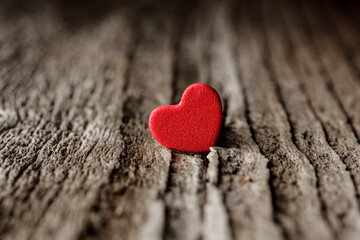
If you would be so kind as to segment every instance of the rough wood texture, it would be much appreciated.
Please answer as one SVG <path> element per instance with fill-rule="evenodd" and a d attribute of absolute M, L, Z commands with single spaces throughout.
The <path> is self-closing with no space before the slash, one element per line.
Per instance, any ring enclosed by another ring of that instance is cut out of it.
<path fill-rule="evenodd" d="M 187 1 L 164 2 L 140 1 L 104 2 L 38 1 L 1 1 L 0 9 L 0 239 L 234 239 L 288 239 L 354 240 L 360 237 L 360 22 L 356 2 L 264 1 Z M 171 151 L 158 144 L 150 135 L 147 124 L 149 114 L 156 106 L 177 103 L 186 87 L 194 82 L 204 82 L 216 88 L 222 97 L 225 117 L 222 133 L 217 144 L 209 153 L 193 154 Z"/>

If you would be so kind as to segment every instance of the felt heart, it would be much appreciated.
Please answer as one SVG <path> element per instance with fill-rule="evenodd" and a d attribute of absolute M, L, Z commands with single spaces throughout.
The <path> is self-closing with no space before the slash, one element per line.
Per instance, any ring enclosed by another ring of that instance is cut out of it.
<path fill-rule="evenodd" d="M 189 86 L 183 94 L 179 105 L 173 105 L 161 106 L 155 109 L 151 114 L 149 120 L 149 124 L 150 132 L 157 141 L 164 146 L 170 149 L 187 152 L 207 152 L 211 146 L 215 145 L 221 129 L 223 115 L 222 114 L 222 107 L 220 98 L 216 91 L 208 85 L 201 83 L 197 83 Z"/>

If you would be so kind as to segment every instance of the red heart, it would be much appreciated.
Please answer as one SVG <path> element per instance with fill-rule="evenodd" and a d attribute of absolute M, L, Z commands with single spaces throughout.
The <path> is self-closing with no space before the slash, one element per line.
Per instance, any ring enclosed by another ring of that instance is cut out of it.
<path fill-rule="evenodd" d="M 151 114 L 149 120 L 149 128 L 154 138 L 162 145 L 170 149 L 187 152 L 207 152 L 211 146 L 215 145 L 221 129 L 222 119 L 222 107 L 220 98 L 216 91 L 208 85 L 201 83 L 197 83 L 189 86 L 185 91 L 178 105 L 169 105 L 156 108 Z"/>

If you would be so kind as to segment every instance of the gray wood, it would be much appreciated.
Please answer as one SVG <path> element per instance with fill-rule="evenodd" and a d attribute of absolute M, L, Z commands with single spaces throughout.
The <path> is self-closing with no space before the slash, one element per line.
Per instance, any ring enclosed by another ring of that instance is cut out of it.
<path fill-rule="evenodd" d="M 305 154 L 314 167 L 318 180 L 317 184 L 320 198 L 325 209 L 323 212 L 324 216 L 331 226 L 334 231 L 333 235 L 341 239 L 354 239 L 359 233 L 359 217 L 354 187 L 349 174 L 340 158 L 327 142 L 326 137 L 321 124 L 309 105 L 305 96 L 302 92 L 297 76 L 296 72 L 289 68 L 283 67 L 285 62 L 289 60 L 286 54 L 287 48 L 275 45 L 284 43 L 284 41 L 276 41 L 281 34 L 274 34 L 269 36 L 269 45 L 272 46 L 270 52 L 271 66 L 271 70 L 278 89 L 279 99 L 282 103 L 287 113 L 292 130 L 296 146 Z M 303 68 L 317 65 L 312 63 L 310 59 L 303 58 L 299 58 L 299 65 L 293 65 L 293 69 Z M 275 18 L 275 15 L 264 21 L 268 24 L 270 34 L 276 31 L 271 31 L 273 27 L 279 24 L 282 20 L 276 22 L 270 21 Z M 309 81 L 323 80 L 320 76 L 312 80 L 313 75 L 304 75 L 303 78 Z M 294 25 L 292 20 L 288 25 L 288 31 L 292 33 Z M 298 50 L 307 51 L 294 44 L 294 53 Z M 287 12 L 287 16 L 299 17 L 293 12 Z M 343 218 L 338 218 L 340 214 L 344 214 Z M 298 41 L 304 38 L 297 36 Z M 302 69 L 302 73 L 306 72 Z M 342 206 L 339 202 L 343 202 Z M 268 7 L 263 8 L 268 10 Z M 344 179 L 339 181 L 338 179 Z"/>
<path fill-rule="evenodd" d="M 358 80 L 357 70 L 349 62 L 345 54 L 346 50 L 342 49 L 342 45 L 337 41 L 337 36 L 331 37 L 333 25 L 326 24 L 326 18 L 320 18 L 314 15 L 313 9 L 304 4 L 304 11 L 306 19 L 306 23 L 308 24 L 308 32 L 313 35 L 315 31 L 317 35 L 313 37 L 315 48 L 319 53 L 319 57 L 323 64 L 327 81 L 335 96 L 340 103 L 348 117 L 350 124 L 354 128 L 354 132 L 358 139 L 360 139 L 360 113 L 359 109 L 360 95 L 359 93 L 360 89 L 360 83 Z"/>
<path fill-rule="evenodd" d="M 229 216 L 233 229 L 234 238 L 247 239 L 282 239 L 281 230 L 273 218 L 274 212 L 271 200 L 271 191 L 268 184 L 269 178 L 269 171 L 266 166 L 268 161 L 260 152 L 258 147 L 252 138 L 250 129 L 246 117 L 246 108 L 244 100 L 243 88 L 238 79 L 239 76 L 235 57 L 232 52 L 232 48 L 236 45 L 236 39 L 235 34 L 232 34 L 225 17 L 227 13 L 224 9 L 220 9 L 213 30 L 213 40 L 210 49 L 210 83 L 219 90 L 226 104 L 226 114 L 223 138 L 223 146 L 215 148 L 220 163 L 218 182 L 220 188 L 224 193 L 225 205 L 229 212 Z"/>
<path fill-rule="evenodd" d="M 316 175 L 313 167 L 307 158 L 297 147 L 293 139 L 291 128 L 285 111 L 278 97 L 271 79 L 271 74 L 264 60 L 269 57 L 266 51 L 265 38 L 261 35 L 263 23 L 260 15 L 251 15 L 257 11 L 258 5 L 247 2 L 242 5 L 243 13 L 243 18 L 239 25 L 239 50 L 238 54 L 239 64 L 239 71 L 243 72 L 240 78 L 244 85 L 244 90 L 248 108 L 248 118 L 256 141 L 264 155 L 269 159 L 269 167 L 271 175 L 269 182 L 273 192 L 273 203 L 276 210 L 275 220 L 282 226 L 285 238 L 298 239 L 310 238 L 327 239 L 331 237 L 331 231 L 321 213 L 321 203 L 316 186 Z"/>
<path fill-rule="evenodd" d="M 355 13 L 356 3 L 261 1 L 178 1 L 172 2 L 138 1 L 101 2 L 45 1 L 2 1 L 0 7 L 0 239 L 256 239 L 358 239 L 360 232 L 360 81 L 359 48 L 360 31 Z M 153 139 L 147 125 L 149 114 L 157 106 L 177 103 L 186 87 L 195 82 L 207 83 L 219 91 L 224 108 L 223 128 L 217 144 L 206 153 L 195 154 L 172 151 L 162 146 Z"/>

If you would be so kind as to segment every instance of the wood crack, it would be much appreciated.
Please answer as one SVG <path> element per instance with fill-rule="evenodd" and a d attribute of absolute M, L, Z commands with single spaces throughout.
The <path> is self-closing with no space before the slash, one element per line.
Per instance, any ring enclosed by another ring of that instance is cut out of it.
<path fill-rule="evenodd" d="M 310 11 L 314 11 L 312 7 L 308 6 L 303 2 L 300 7 L 299 15 L 304 19 L 304 25 L 303 27 L 306 32 L 311 38 L 310 44 L 312 49 L 316 54 L 313 55 L 320 64 L 321 72 L 330 92 L 337 101 L 347 118 L 347 120 L 353 131 L 359 144 L 360 136 L 358 123 L 359 117 L 354 107 L 356 107 L 360 100 L 356 91 L 360 89 L 358 78 L 354 76 L 353 72 L 346 59 L 345 54 L 341 51 L 342 49 L 338 42 L 328 38 L 326 42 L 326 48 L 318 44 L 321 42 L 314 37 L 314 29 L 321 32 L 321 40 L 328 35 L 329 28 L 319 18 L 315 18 L 307 13 L 305 15 L 305 10 Z M 330 59 L 326 52 L 331 50 L 334 55 L 333 57 L 339 58 L 346 61 L 341 61 L 341 67 L 335 68 L 334 72 L 330 74 L 332 70 L 332 63 L 326 59 Z M 341 97 L 340 91 L 344 91 L 345 90 L 353 90 L 347 93 L 352 99 L 352 102 L 350 103 Z M 342 77 L 346 83 L 341 85 L 337 82 L 341 72 Z M 343 87 L 347 87 L 344 90 Z"/>
<path fill-rule="evenodd" d="M 248 1 L 241 6 L 246 15 L 240 25 L 241 32 L 247 37 L 240 37 L 239 42 L 239 64 L 242 75 L 242 83 L 244 87 L 246 100 L 248 109 L 248 118 L 256 141 L 263 154 L 269 159 L 270 163 L 268 166 L 271 172 L 275 176 L 271 180 L 274 187 L 273 195 L 275 212 L 285 232 L 284 238 L 296 239 L 306 238 L 308 229 L 313 227 L 310 222 L 316 218 L 318 223 L 317 232 L 319 238 L 327 239 L 330 234 L 325 223 L 320 211 L 320 201 L 316 187 L 316 175 L 312 166 L 308 160 L 295 145 L 294 130 L 291 134 L 292 125 L 290 125 L 288 117 L 276 94 L 276 89 L 272 82 L 272 77 L 265 60 L 269 55 L 266 48 L 266 44 L 263 37 L 264 25 L 262 16 L 255 13 L 259 6 Z M 306 205 L 313 208 L 312 212 L 292 212 L 289 207 L 297 204 Z M 298 220 L 302 214 L 303 221 L 293 221 L 290 228 L 290 223 L 288 218 L 284 219 L 284 215 L 291 215 L 295 214 Z M 312 203 L 300 200 L 303 196 L 303 188 L 309 189 L 307 198 L 313 199 Z M 287 172 L 288 168 L 297 168 L 297 176 Z M 285 196 L 291 192 L 292 197 L 288 200 Z M 256 70 L 250 70 L 252 66 L 257 66 Z M 278 196 L 281 196 L 281 200 L 278 200 Z M 286 153 L 292 152 L 291 156 Z M 318 229 L 321 225 L 322 231 Z M 305 172 L 307 176 L 301 174 Z M 313 201 L 317 202 L 316 206 Z M 247 40 L 249 38 L 254 40 Z"/>
<path fill-rule="evenodd" d="M 358 144 L 360 144 L 360 137 L 357 132 L 355 128 L 351 117 L 350 117 L 338 95 L 335 90 L 333 85 L 331 82 L 330 77 L 327 73 L 325 66 L 322 63 L 321 67 L 321 71 L 320 71 L 324 80 L 325 80 L 326 86 L 328 90 L 332 95 L 332 96 L 336 101 L 341 109 L 342 113 L 346 116 L 347 122 L 357 140 Z M 313 55 L 315 56 L 319 56 L 321 53 L 315 44 L 311 40 L 312 46 L 312 47 L 316 53 L 316 54 Z M 309 36 L 313 36 L 308 26 L 304 28 L 309 35 Z M 321 63 L 322 62 L 320 57 L 318 57 L 317 61 Z"/>
<path fill-rule="evenodd" d="M 270 78 L 269 78 L 272 82 L 274 86 L 277 99 L 285 113 L 290 129 L 291 139 L 294 146 L 307 157 L 308 160 L 315 172 L 317 193 L 318 197 L 321 207 L 320 206 L 322 217 L 326 220 L 327 224 L 330 224 L 329 220 L 326 214 L 326 205 L 321 194 L 320 185 L 320 181 L 319 172 L 315 165 L 310 161 L 306 155 L 301 149 L 298 144 L 295 135 L 296 135 L 295 131 L 295 127 L 290 117 L 290 113 L 285 102 L 284 98 L 277 79 L 276 78 L 275 71 L 271 65 L 270 61 L 271 57 L 269 40 L 267 35 L 265 33 L 263 36 L 265 40 L 266 49 L 264 58 L 264 65 L 268 72 L 269 72 Z M 332 232 L 336 240 L 337 236 L 335 232 Z M 266 29 L 265 24 L 261 28 Z M 288 236 L 283 236 L 287 239 L 288 239 Z M 263 22 L 265 22 L 264 18 L 262 17 Z"/>
<path fill-rule="evenodd" d="M 334 145 L 330 139 L 329 134 L 324 124 L 321 120 L 321 119 L 311 103 L 309 96 L 306 92 L 305 88 L 303 84 L 299 82 L 299 85 L 301 93 L 305 96 L 307 103 L 308 107 L 310 108 L 316 119 L 320 124 L 322 131 L 324 134 L 327 144 L 332 148 L 339 158 L 343 163 L 345 167 L 345 170 L 350 173 L 351 180 L 353 184 L 354 188 L 356 192 L 356 197 L 359 205 L 360 207 L 360 190 L 356 180 L 356 173 L 355 173 L 350 169 L 348 164 L 345 160 L 346 157 L 342 156 L 341 155 L 338 150 L 338 149 L 334 147 Z"/>
<path fill-rule="evenodd" d="M 294 146 L 296 146 L 297 150 L 304 154 L 314 170 L 316 178 L 316 183 L 317 193 L 320 204 L 321 214 L 325 220 L 330 226 L 330 222 L 328 217 L 326 213 L 327 212 L 327 208 L 321 193 L 320 180 L 320 174 L 317 168 L 314 164 L 313 161 L 309 160 L 305 153 L 299 146 L 295 137 L 296 134 L 294 125 L 290 117 L 290 113 L 286 105 L 279 85 L 276 79 L 275 73 L 270 64 L 269 61 L 264 60 L 265 62 L 264 66 L 265 65 L 267 69 L 270 74 L 270 78 L 275 88 L 276 95 L 278 100 L 282 107 L 286 115 L 287 121 L 289 125 L 290 129 L 291 139 Z M 337 239 L 337 233 L 333 231 L 332 233 L 334 237 L 334 239 Z M 267 43 L 267 51 L 269 50 L 269 46 Z M 267 56 L 270 56 L 270 53 L 268 53 Z M 263 58 L 268 60 L 268 57 Z M 266 42 L 268 43 L 268 39 Z"/>
<path fill-rule="evenodd" d="M 171 179 L 171 175 L 173 171 L 172 164 L 174 157 L 172 150 L 171 152 L 171 157 L 169 166 L 168 171 L 167 181 L 166 184 L 166 188 L 162 197 L 162 199 L 166 205 L 165 197 L 170 191 L 171 185 L 172 187 Z M 170 235 L 170 231 L 171 229 L 169 224 L 170 214 L 170 208 L 165 205 L 164 216 L 165 214 L 165 219 L 163 228 L 162 237 L 164 239 L 166 239 L 167 236 Z"/>
<path fill-rule="evenodd" d="M 302 47 L 305 45 L 299 45 L 296 40 L 302 39 L 302 37 L 298 35 L 294 35 L 293 26 L 293 25 L 287 29 L 285 28 L 284 33 L 287 42 L 290 42 L 291 34 L 292 31 L 292 35 L 294 44 L 298 44 L 295 49 L 297 50 L 292 57 L 286 60 L 297 66 L 302 70 L 297 73 L 301 76 L 297 78 L 300 90 L 306 97 L 308 105 L 311 110 L 323 129 L 327 143 L 337 154 L 345 165 L 347 171 L 350 171 L 351 182 L 353 181 L 355 190 L 357 190 L 357 197 L 359 194 L 358 190 L 359 176 L 358 167 L 356 167 L 359 154 L 359 146 L 356 138 L 353 134 L 354 130 L 351 129 L 346 120 L 345 112 L 334 98 L 334 94 L 329 91 L 328 82 L 323 83 L 323 73 L 318 71 L 316 62 L 309 56 L 303 54 L 307 51 Z M 322 95 L 322 101 L 317 97 Z M 344 148 L 351 150 L 344 152 Z M 294 61 L 292 58 L 297 58 L 298 61 Z"/>
<path fill-rule="evenodd" d="M 283 239 L 290 239 L 290 237 L 280 220 L 278 218 L 276 214 L 276 213 L 281 210 L 277 207 L 276 201 L 277 203 L 277 198 L 276 189 L 274 185 L 274 183 L 275 177 L 273 173 L 273 169 L 272 169 L 274 166 L 272 162 L 269 158 L 267 158 L 267 154 L 265 153 L 255 137 L 255 130 L 252 123 L 250 116 L 249 104 L 247 99 L 247 95 L 245 87 L 243 89 L 242 87 L 244 99 L 244 109 L 246 121 L 249 127 L 251 134 L 251 138 L 257 146 L 261 154 L 268 159 L 268 162 L 266 166 L 269 171 L 269 175 L 268 184 L 270 190 L 272 207 L 273 208 L 272 217 L 274 221 L 280 228 Z M 239 78 L 239 81 L 241 81 L 241 78 Z M 243 82 L 242 85 L 244 84 Z"/>
<path fill-rule="evenodd" d="M 293 75 L 292 70 L 285 71 L 279 66 L 274 61 L 281 61 L 274 50 L 274 59 L 273 64 L 275 69 L 270 69 L 273 74 L 273 81 L 278 92 L 279 101 L 285 110 L 291 128 L 295 129 L 293 133 L 296 139 L 295 144 L 300 151 L 309 159 L 314 168 L 317 178 L 317 185 L 321 202 L 321 208 L 324 216 L 333 231 L 332 235 L 340 237 L 355 235 L 357 230 L 345 230 L 338 226 L 347 226 L 345 227 L 351 229 L 355 226 L 346 225 L 347 220 L 339 216 L 339 212 L 352 212 L 354 198 L 352 193 L 354 183 L 351 178 L 351 174 L 345 170 L 345 164 L 340 157 L 328 144 L 323 126 L 317 119 L 315 114 L 312 108 L 308 106 L 308 102 L 296 82 Z M 347 201 L 351 202 L 350 206 L 343 206 L 335 209 L 333 202 L 326 197 L 329 194 L 340 199 L 348 199 Z M 334 184 L 333 186 L 343 191 L 334 190 L 329 187 L 331 181 L 327 176 L 337 176 L 342 179 L 343 184 Z M 297 91 L 296 95 L 284 95 L 292 91 Z M 290 107 L 296 105 L 303 107 L 295 110 Z M 327 168 L 332 167 L 331 173 L 327 173 L 331 170 L 323 171 Z M 348 217 L 357 219 L 356 214 Z M 303 126 L 307 121 L 311 126 Z M 275 79 L 275 71 L 279 78 Z M 325 143 L 321 140 L 315 139 L 324 139 Z M 286 96 L 286 103 L 284 99 Z M 336 192 L 338 196 L 334 195 Z"/>
<path fill-rule="evenodd" d="M 341 145 L 337 141 L 335 142 L 330 137 L 331 132 L 325 127 L 323 122 L 309 100 L 309 104 L 318 120 L 320 121 L 328 143 L 338 155 L 346 167 L 346 171 L 350 172 L 350 177 L 356 191 L 356 197 L 359 204 L 359 182 L 357 178 L 359 174 L 356 167 L 350 166 L 356 162 L 357 162 L 355 155 L 359 154 L 359 138 L 356 130 L 351 120 L 351 119 L 338 96 L 330 79 L 330 77 L 327 73 L 324 64 L 321 64 L 320 67 L 321 67 L 320 76 L 324 79 L 326 88 L 337 105 L 341 115 L 345 116 L 346 120 L 346 125 L 350 128 L 350 133 L 347 133 L 346 127 L 342 128 L 339 126 L 339 131 L 343 132 L 351 136 L 348 137 L 350 141 L 352 138 L 352 134 L 354 135 L 356 143 L 350 142 L 344 144 L 352 148 L 354 153 L 348 153 L 344 154 L 341 149 Z M 313 41 L 311 41 L 312 47 L 317 54 L 314 55 L 322 54 Z M 304 25 L 304 29 L 311 37 L 312 35 L 308 25 Z M 305 9 L 301 9 L 302 17 L 304 14 Z M 317 57 L 317 61 L 321 62 L 320 57 Z M 341 48 L 346 48 L 343 44 Z M 303 92 L 306 92 L 303 86 Z"/>

